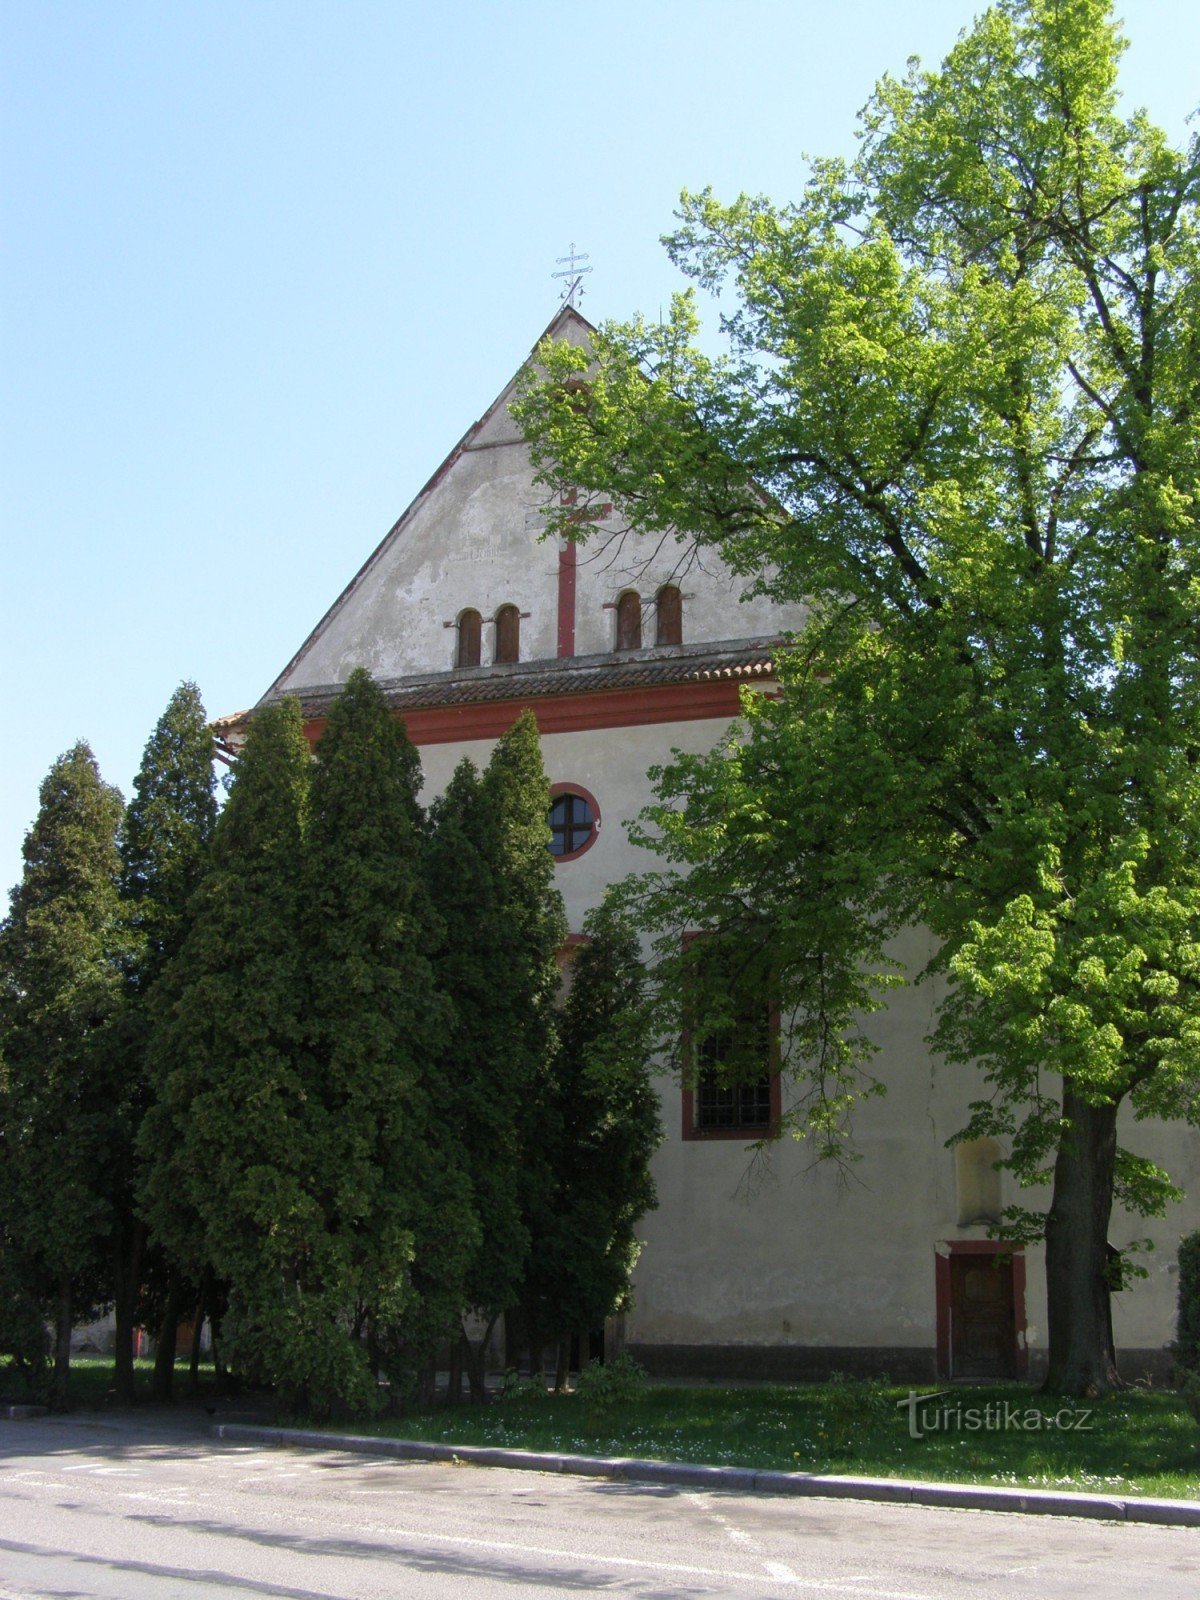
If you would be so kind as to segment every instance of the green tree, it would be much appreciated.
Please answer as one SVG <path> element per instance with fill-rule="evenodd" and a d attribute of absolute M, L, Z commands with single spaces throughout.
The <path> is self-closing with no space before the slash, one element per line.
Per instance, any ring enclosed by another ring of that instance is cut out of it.
<path fill-rule="evenodd" d="M 1173 1194 L 1166 1175 L 1117 1144 L 1117 1115 L 1194 1115 L 1200 1030 L 1200 697 L 1197 693 L 1197 400 L 1200 393 L 1199 144 L 1178 152 L 1145 117 L 1117 111 L 1118 35 L 1107 0 L 1001 0 L 965 32 L 940 69 L 883 79 L 864 111 L 857 158 L 818 161 L 794 204 L 685 195 L 670 254 L 703 287 L 735 294 L 724 359 L 701 351 L 692 300 L 681 296 L 668 323 L 602 329 L 590 355 L 560 346 L 544 352 L 548 382 L 529 393 L 522 412 L 547 483 L 615 496 L 638 531 L 677 529 L 716 549 L 760 592 L 811 605 L 811 621 L 781 667 L 783 697 L 749 716 L 746 747 L 678 764 L 664 777 L 655 831 L 668 858 L 690 867 L 693 926 L 739 925 L 771 942 L 811 1119 L 826 1151 L 843 1149 L 844 1120 L 870 1055 L 854 1020 L 899 975 L 885 962 L 885 936 L 912 920 L 933 930 L 950 988 L 933 1038 L 951 1060 L 978 1064 L 986 1083 L 965 1134 L 1004 1136 L 1021 1183 L 1053 1183 L 1049 1211 L 1010 1215 L 1010 1229 L 1045 1235 L 1051 1389 L 1095 1392 L 1119 1381 L 1108 1345 L 1107 1229 L 1113 1201 L 1146 1215 Z M 648 916 L 671 916 L 662 883 L 648 888 Z"/>
<path fill-rule="evenodd" d="M 150 1098 L 150 1080 L 146 1056 L 151 1029 L 148 998 L 155 982 L 179 950 L 188 926 L 190 904 L 204 872 L 217 814 L 212 739 L 197 686 L 183 682 L 173 695 L 148 741 L 125 818 L 121 846 L 121 886 L 135 943 L 127 977 L 127 998 L 105 1044 L 117 1057 L 119 1132 L 107 1158 L 118 1222 L 115 1250 L 113 1297 L 116 1312 L 115 1385 L 119 1399 L 133 1399 L 133 1332 L 141 1288 L 147 1272 L 145 1223 L 136 1213 L 136 1137 Z M 156 1387 L 162 1396 L 169 1392 L 177 1323 L 182 1304 L 178 1271 L 165 1288 Z"/>
<path fill-rule="evenodd" d="M 155 1098 L 142 1123 L 143 1207 L 153 1233 L 177 1263 L 207 1263 L 230 1284 L 230 1302 L 222 1327 L 222 1347 L 248 1376 L 277 1382 L 286 1399 L 345 1381 L 347 1366 L 345 1339 L 329 1325 L 324 1311 L 331 1298 L 352 1302 L 351 1286 L 335 1282 L 341 1264 L 331 1260 L 321 1209 L 307 1179 L 320 1165 L 321 1126 L 309 1114 L 303 1024 L 305 974 L 301 938 L 303 843 L 310 763 L 297 701 L 286 700 L 255 715 L 215 832 L 209 869 L 195 895 L 192 919 L 180 950 L 154 988 L 150 1058 Z"/>
<path fill-rule="evenodd" d="M 549 848 L 549 795 L 535 719 L 526 711 L 497 744 L 486 772 L 480 776 L 468 760 L 460 763 L 444 795 L 432 807 L 427 881 L 444 930 L 436 955 L 438 983 L 454 1004 L 454 1024 L 447 1039 L 446 1074 L 453 1123 L 467 1159 L 482 1236 L 467 1276 L 464 1306 L 478 1313 L 487 1325 L 484 1338 L 466 1349 L 473 1396 L 483 1396 L 483 1353 L 499 1315 L 513 1311 L 520 1299 L 530 1244 L 530 1220 L 550 1179 L 539 1153 L 539 1115 L 550 1090 L 555 1042 L 554 1001 L 558 983 L 556 953 L 566 938 L 566 925 Z"/>
<path fill-rule="evenodd" d="M 420 759 L 368 672 L 357 669 L 334 705 L 318 747 L 310 796 L 304 907 L 308 1041 L 313 1063 L 305 1116 L 321 1119 L 317 1166 L 308 1181 L 321 1206 L 329 1247 L 343 1262 L 335 1281 L 354 1290 L 350 1305 L 377 1358 L 390 1367 L 394 1387 L 426 1364 L 465 1300 L 465 1272 L 478 1240 L 469 1184 L 448 1112 L 444 1042 L 451 1029 L 451 1007 L 437 990 L 429 952 L 437 943 L 436 921 L 425 886 L 423 819 L 416 797 L 420 781 Z"/>
<path fill-rule="evenodd" d="M 551 1103 L 538 1108 L 543 1147 L 554 1183 L 534 1241 L 526 1284 L 536 1324 L 557 1331 L 560 1343 L 559 1372 L 562 1380 L 572 1334 L 584 1340 L 610 1315 L 630 1308 L 630 1276 L 640 1250 L 635 1231 L 639 1219 L 658 1202 L 649 1163 L 663 1136 L 658 1101 L 650 1073 L 654 1028 L 635 933 L 607 909 L 591 913 L 585 926 L 587 940 L 571 963 L 568 994 L 561 1015 Z"/>
<path fill-rule="evenodd" d="M 21 1286 L 24 1322 L 31 1306 L 52 1311 L 55 1327 L 54 1402 L 61 1408 L 69 1402 L 70 1332 L 76 1316 L 101 1298 L 115 1223 L 107 1160 L 117 1128 L 121 1086 L 111 1056 L 98 1045 L 122 1002 L 128 935 L 119 895 L 118 833 L 124 806 L 119 792 L 102 781 L 90 748 L 81 742 L 56 761 L 41 787 L 39 813 L 24 843 L 24 871 L 0 930 L 0 1237 L 5 1277 Z"/>
<path fill-rule="evenodd" d="M 492 832 L 496 915 L 489 1007 L 493 1009 L 493 1065 L 513 1089 L 519 1150 L 518 1191 L 522 1220 L 533 1248 L 553 1190 L 553 1171 L 542 1141 L 542 1116 L 552 1105 L 557 1032 L 555 1003 L 559 988 L 558 956 L 568 932 L 562 899 L 554 883 L 555 864 L 549 849 L 549 794 L 536 719 L 527 709 L 496 745 L 481 784 L 483 811 Z M 473 1393 L 482 1396 L 482 1355 L 484 1340 L 470 1371 Z M 479 1305 L 490 1316 L 507 1306 Z"/>

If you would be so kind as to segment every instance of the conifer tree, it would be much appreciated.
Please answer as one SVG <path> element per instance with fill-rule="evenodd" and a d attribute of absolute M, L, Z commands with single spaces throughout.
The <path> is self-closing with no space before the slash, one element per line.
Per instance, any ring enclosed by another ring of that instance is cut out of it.
<path fill-rule="evenodd" d="M 479 1307 L 490 1320 L 517 1302 L 529 1241 L 520 1195 L 522 1151 L 520 1100 L 523 1089 L 519 1058 L 505 1046 L 514 1007 L 519 1004 L 504 977 L 509 954 L 500 908 L 497 836 L 479 773 L 466 757 L 458 765 L 446 790 L 431 806 L 427 872 L 431 896 L 439 916 L 440 937 L 434 953 L 438 984 L 454 1006 L 440 1055 L 452 1125 L 472 1181 L 480 1238 L 468 1270 L 462 1301 L 452 1309 L 443 1331 L 458 1341 L 461 1310 Z"/>
<path fill-rule="evenodd" d="M 139 1148 L 146 1169 L 142 1202 L 152 1230 L 178 1262 L 206 1261 L 230 1286 L 230 1303 L 221 1333 L 226 1352 L 248 1376 L 276 1381 L 286 1396 L 330 1380 L 343 1355 L 338 1339 L 330 1339 L 319 1309 L 331 1291 L 322 1213 L 308 1188 L 321 1135 L 308 1114 L 302 1032 L 304 974 L 300 938 L 303 832 L 311 762 L 296 701 L 287 700 L 263 709 L 252 721 L 229 796 L 215 829 L 209 870 L 195 897 L 193 918 L 180 950 L 155 988 L 150 1056 L 156 1100 L 143 1122 Z"/>
<path fill-rule="evenodd" d="M 119 792 L 102 781 L 92 751 L 82 741 L 55 762 L 41 788 L 39 814 L 24 844 L 24 877 L 12 893 L 10 913 L 0 928 L 0 1172 L 0 1249 L 30 1302 L 52 1311 L 55 1324 L 55 1404 L 68 1403 L 70 1336 L 75 1315 L 98 1298 L 114 1223 L 107 1162 L 117 1125 L 118 1085 L 112 1080 L 112 1057 L 97 1045 L 121 1003 L 128 941 L 118 890 L 118 833 L 124 807 Z"/>
<path fill-rule="evenodd" d="M 658 1097 L 651 1082 L 652 1022 L 636 938 L 628 926 L 603 907 L 589 916 L 585 929 L 589 939 L 572 962 L 569 990 L 561 1016 L 551 1105 L 543 1117 L 543 1148 L 553 1170 L 553 1187 L 527 1277 L 536 1323 L 559 1332 L 561 1380 L 571 1334 L 584 1340 L 612 1314 L 629 1308 L 629 1279 L 639 1251 L 634 1230 L 640 1218 L 658 1202 L 649 1162 L 662 1137 Z"/>
<path fill-rule="evenodd" d="M 111 1152 L 110 1163 L 118 1225 L 113 1296 L 116 1313 L 115 1385 L 119 1399 L 133 1399 L 132 1333 L 144 1267 L 145 1224 L 134 1212 L 134 1151 L 137 1132 L 150 1099 L 146 1054 L 150 1031 L 147 997 L 157 978 L 180 947 L 188 924 L 190 902 L 205 868 L 216 817 L 213 743 L 197 687 L 183 682 L 175 692 L 148 741 L 125 818 L 121 849 L 121 887 L 136 944 L 127 979 L 127 998 L 109 1042 L 119 1058 L 121 1132 Z M 169 1281 L 159 1343 L 162 1359 L 156 1367 L 156 1390 L 168 1393 L 180 1303 L 177 1275 Z"/>
<path fill-rule="evenodd" d="M 543 1153 L 541 1120 L 552 1103 L 554 1058 L 557 1045 L 555 1003 L 559 985 L 558 952 L 566 940 L 567 925 L 561 897 L 555 887 L 548 818 L 550 799 L 535 717 L 527 709 L 495 748 L 482 782 L 483 811 L 494 839 L 497 918 L 489 1004 L 495 1012 L 494 1066 L 513 1087 L 521 1156 L 518 1185 L 523 1217 L 534 1251 L 539 1247 L 536 1233 L 552 1202 L 553 1173 Z M 473 1395 L 482 1393 L 482 1349 L 471 1371 Z"/>
<path fill-rule="evenodd" d="M 322 1117 L 310 1182 L 323 1207 L 328 1249 L 340 1259 L 337 1281 L 353 1288 L 351 1308 L 368 1333 L 372 1353 L 388 1367 L 395 1386 L 427 1361 L 465 1297 L 464 1275 L 478 1236 L 462 1157 L 448 1120 L 445 1088 L 438 1080 L 452 1009 L 437 991 L 430 956 L 436 923 L 424 882 L 424 820 L 417 802 L 420 759 L 368 672 L 356 669 L 333 708 L 319 744 L 311 788 L 304 912 L 311 1073 L 306 1115 Z"/>

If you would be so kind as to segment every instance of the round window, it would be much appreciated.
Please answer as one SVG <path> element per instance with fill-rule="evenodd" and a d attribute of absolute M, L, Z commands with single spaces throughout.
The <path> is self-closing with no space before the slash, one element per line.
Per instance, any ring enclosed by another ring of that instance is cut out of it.
<path fill-rule="evenodd" d="M 594 843 L 600 824 L 599 810 L 593 796 L 575 785 L 558 784 L 551 787 L 551 803 L 549 813 L 551 854 L 560 862 L 580 855 Z"/>

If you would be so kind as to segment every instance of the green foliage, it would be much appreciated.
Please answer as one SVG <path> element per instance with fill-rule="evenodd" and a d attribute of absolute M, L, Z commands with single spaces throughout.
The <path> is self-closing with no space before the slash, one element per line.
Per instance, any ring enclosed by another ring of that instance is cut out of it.
<path fill-rule="evenodd" d="M 188 916 L 188 906 L 204 872 L 217 816 L 212 737 L 197 686 L 185 682 L 176 690 L 147 743 L 126 814 L 121 845 L 123 895 L 132 908 L 132 924 L 140 940 L 136 985 L 144 989 L 177 951 Z"/>
<path fill-rule="evenodd" d="M 499 1393 L 499 1401 L 514 1404 L 523 1404 L 533 1401 L 545 1401 L 549 1396 L 544 1380 L 537 1377 L 523 1378 L 516 1369 L 508 1369 L 503 1377 Z"/>
<path fill-rule="evenodd" d="M 120 793 L 102 782 L 91 750 L 81 742 L 55 762 L 41 787 L 39 813 L 24 844 L 24 873 L 0 930 L 0 1246 L 5 1276 L 19 1284 L 26 1309 L 17 1319 L 24 1326 L 30 1301 L 44 1311 L 70 1293 L 80 1310 L 96 1296 L 114 1216 L 106 1169 L 120 1101 L 120 1074 L 101 1042 L 121 1003 L 130 941 L 118 893 L 117 837 L 123 809 Z"/>
<path fill-rule="evenodd" d="M 557 1046 L 556 1001 L 560 978 L 557 957 L 568 932 L 562 900 L 554 884 L 554 862 L 549 850 L 549 791 L 535 718 L 527 709 L 496 745 L 481 783 L 482 808 L 494 835 L 495 941 L 490 945 L 493 1069 L 511 1089 L 518 1146 L 517 1195 L 533 1255 L 552 1225 L 555 1179 L 549 1149 L 554 1139 L 554 1069 Z"/>
<path fill-rule="evenodd" d="M 613 1416 L 640 1401 L 647 1390 L 648 1378 L 644 1369 L 631 1357 L 623 1353 L 609 1362 L 592 1362 L 578 1377 L 575 1391 L 583 1403 L 586 1417 L 593 1422 L 609 1421 Z"/>
<path fill-rule="evenodd" d="M 1179 1276 L 1177 1326 L 1174 1353 L 1178 1365 L 1190 1373 L 1200 1377 L 1200 1231 L 1189 1234 L 1181 1240 L 1178 1253 Z"/>
<path fill-rule="evenodd" d="M 649 1162 L 662 1137 L 658 1098 L 651 1081 L 652 1022 L 635 934 L 609 911 L 592 912 L 584 928 L 588 938 L 571 964 L 567 997 L 561 1016 L 551 1100 L 540 1106 L 541 1154 L 550 1169 L 552 1188 L 527 1275 L 526 1303 L 538 1324 L 561 1334 L 588 1333 L 602 1325 L 606 1316 L 630 1307 L 630 1276 L 640 1249 L 634 1230 L 640 1218 L 658 1202 Z"/>
<path fill-rule="evenodd" d="M 857 158 L 816 162 L 796 203 L 685 194 L 669 254 L 702 288 L 730 293 L 729 354 L 716 361 L 699 348 L 694 300 L 680 296 L 667 323 L 603 327 L 588 350 L 550 346 L 519 407 L 545 484 L 583 491 L 552 525 L 579 538 L 581 497 L 613 497 L 636 532 L 673 530 L 719 552 L 752 589 L 809 607 L 808 626 L 781 660 L 779 700 L 749 705 L 740 745 L 676 761 L 662 775 L 645 834 L 689 880 L 654 876 L 627 897 L 658 935 L 668 983 L 679 926 L 726 929 L 772 953 L 801 1093 L 791 1119 L 828 1156 L 845 1149 L 846 1112 L 871 1076 L 858 1019 L 900 976 L 887 962 L 887 938 L 916 921 L 933 930 L 947 987 L 932 1042 L 953 1061 L 980 1064 L 986 1081 L 966 1133 L 1006 1138 L 1017 1179 L 1040 1184 L 1054 1167 L 1064 1281 L 1096 1283 L 1108 1209 L 1075 1202 L 1096 1186 L 1140 1214 L 1157 1214 L 1174 1193 L 1165 1173 L 1111 1145 L 1117 1106 L 1128 1101 L 1135 1116 L 1193 1116 L 1200 1062 L 1200 656 L 1197 650 L 1200 351 L 1200 140 L 1179 152 L 1142 115 L 1119 116 L 1115 75 L 1122 46 L 1107 0 L 1000 0 L 965 32 L 941 68 L 883 80 L 865 109 Z M 1093 1296 L 1089 1338 L 1103 1341 L 1104 1308 Z M 1073 1278 L 1067 1259 L 1078 1245 L 1090 1264 Z M 1051 1295 L 1051 1344 L 1063 1306 Z"/>
<path fill-rule="evenodd" d="M 146 1170 L 142 1201 L 153 1231 L 178 1261 L 208 1263 L 230 1283 L 230 1308 L 223 1331 L 226 1353 L 248 1376 L 277 1381 L 290 1400 L 332 1385 L 367 1405 L 374 1391 L 340 1327 L 330 1325 L 324 1309 L 343 1287 L 341 1263 L 330 1249 L 308 1175 L 320 1169 L 320 1127 L 308 1116 L 302 1021 L 304 974 L 301 936 L 302 844 L 311 763 L 296 701 L 286 701 L 256 714 L 214 835 L 210 869 L 196 894 L 193 919 L 180 950 L 155 988 L 150 1056 L 156 1095 L 138 1139 Z"/>
<path fill-rule="evenodd" d="M 515 1304 L 530 1238 L 522 1217 L 519 1179 L 522 1157 L 520 1099 L 525 1087 L 524 1059 L 511 1045 L 522 1014 L 521 988 L 509 965 L 510 943 L 504 932 L 497 833 L 479 774 L 465 758 L 458 766 L 444 794 L 431 805 L 427 863 L 429 892 L 439 918 L 433 957 L 439 987 L 452 1003 L 452 1014 L 437 1061 L 450 1121 L 468 1169 L 481 1234 L 469 1267 L 462 1306 L 454 1308 L 452 1322 L 466 1304 L 499 1311 Z"/>
<path fill-rule="evenodd" d="M 304 905 L 308 1038 L 311 1058 L 303 1115 L 315 1134 L 308 1188 L 321 1201 L 325 1239 L 342 1264 L 332 1280 L 343 1306 L 358 1306 L 376 1352 L 396 1377 L 424 1361 L 464 1303 L 464 1277 L 478 1238 L 469 1185 L 446 1105 L 448 1086 L 436 1072 L 451 1019 L 450 1006 L 437 991 L 429 952 L 439 933 L 422 877 L 424 858 L 422 820 L 416 797 L 421 771 L 416 752 L 368 673 L 352 672 L 319 742 L 309 802 Z"/>
<path fill-rule="evenodd" d="M 526 712 L 498 743 L 482 777 L 466 760 L 458 767 L 443 797 L 432 806 L 428 864 L 430 891 L 444 930 L 436 951 L 437 979 L 456 1011 L 442 1070 L 452 1123 L 466 1155 L 482 1234 L 467 1277 L 466 1303 L 488 1318 L 515 1305 L 519 1298 L 533 1230 L 544 1216 L 551 1182 L 539 1152 L 542 1110 L 549 1107 L 556 1039 L 553 1002 L 559 982 L 555 956 L 566 936 L 565 915 L 554 882 L 548 823 L 549 795 L 535 719 Z"/>

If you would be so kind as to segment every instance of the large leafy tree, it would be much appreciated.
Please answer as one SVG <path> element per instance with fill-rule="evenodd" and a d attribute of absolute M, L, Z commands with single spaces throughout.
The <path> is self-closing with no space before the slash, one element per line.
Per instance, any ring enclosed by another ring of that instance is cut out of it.
<path fill-rule="evenodd" d="M 317 1167 L 307 1179 L 322 1208 L 324 1231 L 343 1264 L 336 1281 L 353 1287 L 351 1309 L 396 1383 L 425 1365 L 465 1301 L 464 1275 L 478 1238 L 462 1149 L 454 1135 L 444 1075 L 454 1067 L 443 1046 L 451 1028 L 451 1007 L 436 989 L 430 951 L 437 943 L 437 922 L 424 881 L 424 820 L 415 796 L 420 782 L 420 759 L 368 672 L 358 668 L 335 703 L 319 744 L 310 795 L 303 913 L 310 1076 L 305 1116 L 321 1120 Z"/>
<path fill-rule="evenodd" d="M 119 1132 L 121 1086 L 103 1039 L 122 1003 L 129 934 L 119 894 L 118 834 L 124 806 L 119 792 L 102 781 L 90 748 L 81 742 L 56 761 L 41 786 L 39 813 L 24 843 L 24 872 L 0 931 L 0 1244 L 6 1290 L 17 1296 L 25 1323 L 34 1309 L 51 1311 L 55 1325 L 54 1401 L 64 1407 L 68 1401 L 70 1338 L 74 1317 L 102 1297 L 116 1221 L 109 1175 L 109 1153 Z"/>
<path fill-rule="evenodd" d="M 1146 118 L 1117 108 L 1118 35 L 1107 0 L 1001 0 L 965 32 L 940 69 L 882 81 L 863 114 L 858 157 L 817 162 L 794 204 L 685 195 L 670 254 L 703 288 L 733 292 L 728 356 L 714 361 L 699 346 L 693 301 L 682 296 L 667 324 L 604 328 L 588 355 L 560 347 L 544 352 L 549 382 L 529 393 L 523 414 L 548 483 L 618 497 L 634 528 L 658 535 L 673 527 L 717 549 L 760 591 L 811 606 L 811 621 L 781 667 L 782 697 L 751 714 L 745 743 L 667 772 L 654 834 L 668 857 L 692 869 L 683 919 L 771 945 L 809 1112 L 826 1150 L 837 1150 L 869 1056 L 854 1019 L 892 980 L 884 940 L 914 919 L 933 930 L 949 985 L 934 1039 L 953 1060 L 976 1063 L 987 1081 L 965 1133 L 1003 1135 L 1018 1180 L 1053 1185 L 1048 1209 L 1009 1217 L 1046 1243 L 1051 1388 L 1095 1392 L 1118 1381 L 1108 1340 L 1107 1230 L 1114 1197 L 1137 1213 L 1159 1212 L 1172 1192 L 1166 1175 L 1118 1144 L 1117 1115 L 1194 1116 L 1200 1034 L 1200 701 L 1197 666 L 1200 283 L 1197 273 L 1200 144 L 1177 151 Z M 665 928 L 684 902 L 654 883 L 646 914 Z"/>
<path fill-rule="evenodd" d="M 649 1068 L 654 1051 L 654 1021 L 635 933 L 609 910 L 592 912 L 585 928 L 586 940 L 572 960 L 559 1026 L 551 1096 L 539 1109 L 543 1153 L 550 1163 L 552 1181 L 527 1271 L 527 1295 L 533 1303 L 534 1323 L 558 1333 L 562 1376 L 571 1335 L 585 1339 L 610 1316 L 630 1306 L 630 1277 L 640 1250 L 635 1231 L 640 1218 L 658 1202 L 649 1163 L 663 1136 L 657 1096 Z"/>
<path fill-rule="evenodd" d="M 132 1336 L 140 1289 L 148 1275 L 164 1282 L 158 1387 L 168 1392 L 175 1347 L 175 1327 L 181 1307 L 180 1276 L 167 1274 L 145 1256 L 145 1225 L 135 1212 L 135 1142 L 151 1093 L 146 1055 L 151 1031 L 149 997 L 156 981 L 179 950 L 189 924 L 191 900 L 205 870 L 217 813 L 212 741 L 199 691 L 193 683 L 184 683 L 176 690 L 148 740 L 125 817 L 121 845 L 121 890 L 135 943 L 127 974 L 126 1000 L 108 1037 L 120 1088 L 119 1133 L 107 1157 L 119 1225 L 115 1245 L 113 1297 L 116 1312 L 115 1385 L 120 1398 L 133 1398 Z"/>

